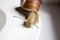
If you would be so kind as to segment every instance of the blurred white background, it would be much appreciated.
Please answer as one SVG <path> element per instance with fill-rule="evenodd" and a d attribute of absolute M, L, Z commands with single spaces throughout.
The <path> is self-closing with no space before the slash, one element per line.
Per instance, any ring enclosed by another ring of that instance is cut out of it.
<path fill-rule="evenodd" d="M 43 13 L 40 13 L 42 22 L 42 26 L 41 31 L 39 37 L 39 39 L 37 40 L 60 40 L 60 0 L 41 0 L 41 6 L 40 11 L 43 11 Z M 43 5 L 42 6 L 42 4 L 43 4 Z"/>

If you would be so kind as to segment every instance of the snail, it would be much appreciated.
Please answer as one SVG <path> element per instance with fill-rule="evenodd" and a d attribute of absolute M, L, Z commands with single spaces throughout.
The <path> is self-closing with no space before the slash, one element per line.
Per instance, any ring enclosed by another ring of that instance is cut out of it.
<path fill-rule="evenodd" d="M 32 28 L 31 27 L 39 22 L 39 16 L 38 12 L 40 8 L 40 0 L 25 0 L 23 5 L 15 9 L 18 11 L 22 13 L 25 17 L 26 21 L 24 22 L 24 26 L 28 28 Z"/>

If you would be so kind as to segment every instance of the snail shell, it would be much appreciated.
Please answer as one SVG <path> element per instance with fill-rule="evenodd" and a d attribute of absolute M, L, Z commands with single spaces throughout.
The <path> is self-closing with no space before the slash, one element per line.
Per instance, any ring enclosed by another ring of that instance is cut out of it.
<path fill-rule="evenodd" d="M 20 7 L 22 8 L 29 11 L 35 11 L 35 12 L 39 11 L 40 5 L 40 0 L 26 0 L 25 3 Z"/>

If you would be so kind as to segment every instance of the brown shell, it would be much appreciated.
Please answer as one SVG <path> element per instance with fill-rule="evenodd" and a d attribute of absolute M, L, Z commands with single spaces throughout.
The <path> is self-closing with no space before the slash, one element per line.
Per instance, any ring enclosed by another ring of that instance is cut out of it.
<path fill-rule="evenodd" d="M 40 0 L 26 0 L 26 1 L 22 7 L 24 9 L 31 11 L 39 11 L 40 5 Z"/>

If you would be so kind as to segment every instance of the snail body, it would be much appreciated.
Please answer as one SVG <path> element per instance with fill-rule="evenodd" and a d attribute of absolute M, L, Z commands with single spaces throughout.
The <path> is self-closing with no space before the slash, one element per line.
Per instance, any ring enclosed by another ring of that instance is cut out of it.
<path fill-rule="evenodd" d="M 27 22 L 26 20 L 25 26 L 29 28 L 33 26 L 31 25 L 36 25 L 34 24 L 38 23 L 39 19 L 39 15 L 38 14 L 34 12 L 30 12 L 27 19 L 26 18 Z"/>
<path fill-rule="evenodd" d="M 34 12 L 30 12 L 26 20 L 27 20 L 25 26 L 29 28 L 32 27 L 32 26 L 34 22 L 35 17 L 35 13 Z"/>

